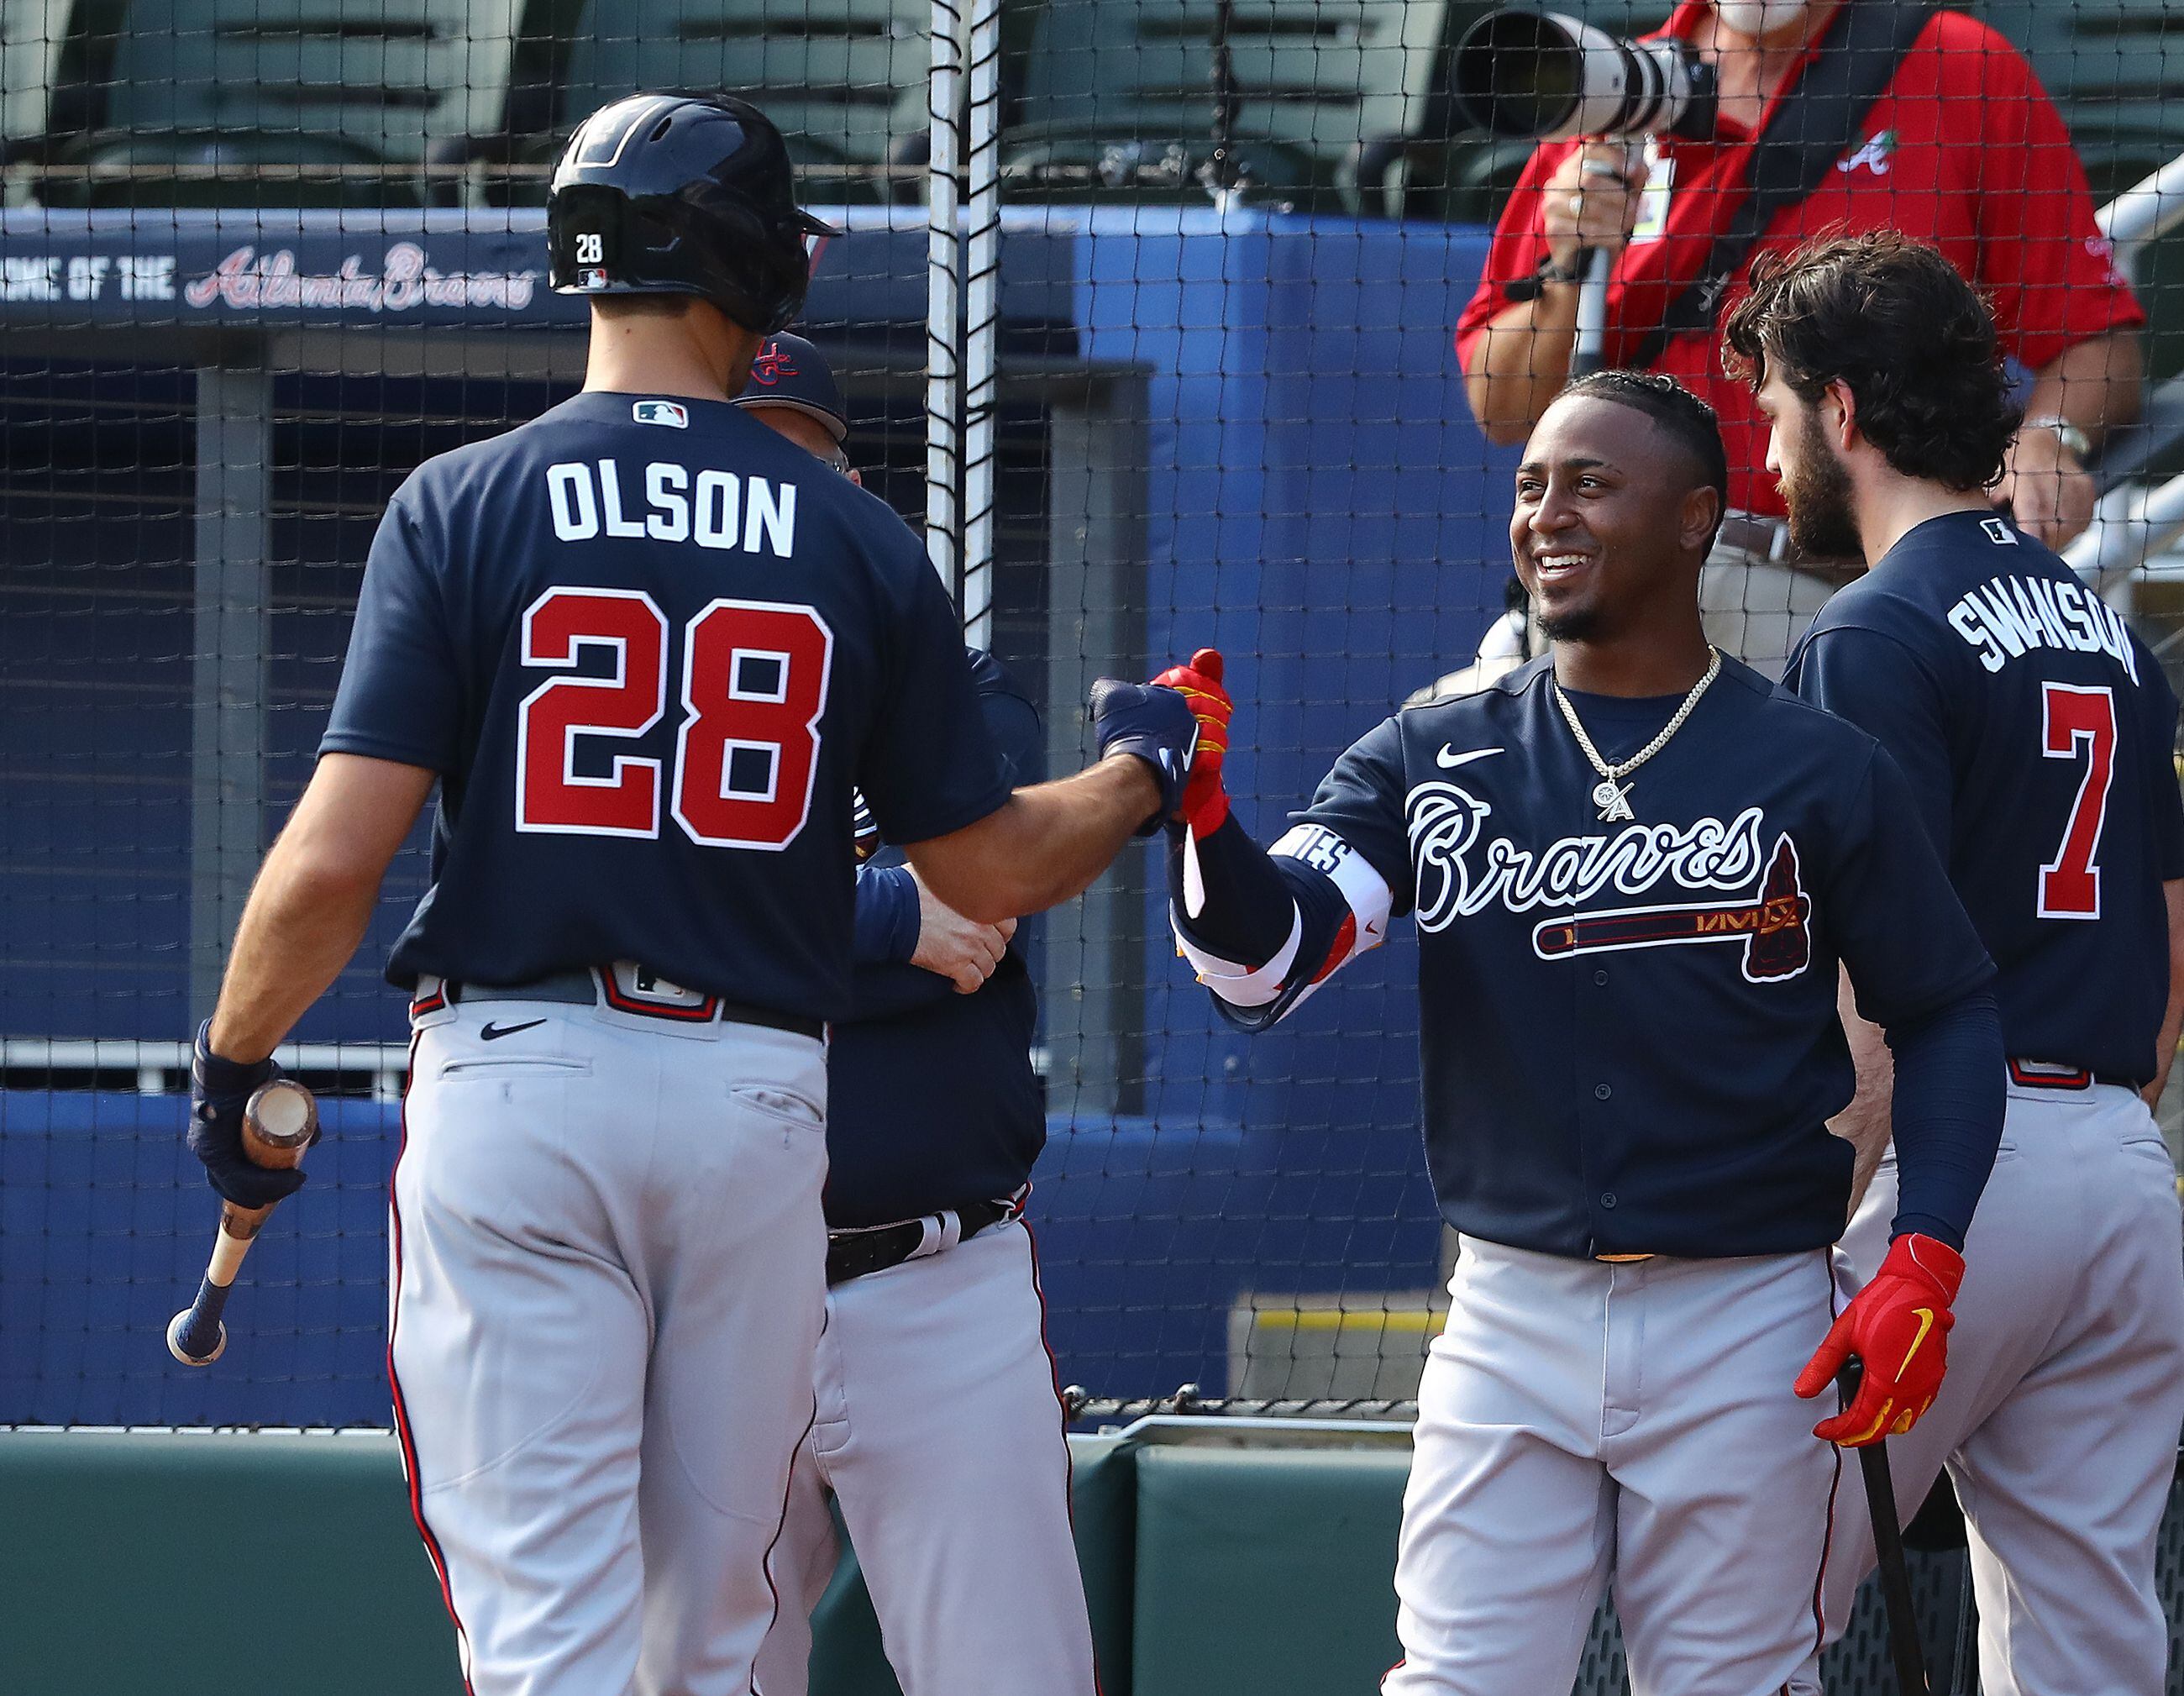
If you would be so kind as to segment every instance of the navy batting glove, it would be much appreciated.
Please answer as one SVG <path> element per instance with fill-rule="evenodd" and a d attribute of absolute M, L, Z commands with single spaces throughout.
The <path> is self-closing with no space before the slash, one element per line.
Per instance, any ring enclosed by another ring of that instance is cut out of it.
<path fill-rule="evenodd" d="M 281 1074 L 271 1059 L 245 1064 L 224 1059 L 209 1047 L 209 1018 L 198 1029 L 192 1053 L 191 1108 L 187 1144 L 205 1166 L 210 1184 L 225 1199 L 243 1208 L 269 1207 L 293 1193 L 305 1180 L 301 1169 L 267 1169 L 248 1159 L 242 1144 L 242 1123 L 246 1103 L 257 1087 Z"/>
<path fill-rule="evenodd" d="M 1152 767 L 1161 784 L 1161 807 L 1137 830 L 1138 836 L 1150 836 L 1179 810 L 1200 728 L 1190 703 L 1178 690 L 1164 686 L 1134 683 L 1103 677 L 1094 683 L 1089 696 L 1089 707 L 1101 757 L 1118 751 L 1137 756 Z"/>

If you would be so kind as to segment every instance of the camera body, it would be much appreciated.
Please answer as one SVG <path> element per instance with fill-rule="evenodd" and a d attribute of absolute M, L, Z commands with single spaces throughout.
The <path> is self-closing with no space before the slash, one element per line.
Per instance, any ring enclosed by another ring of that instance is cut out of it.
<path fill-rule="evenodd" d="M 1714 70 L 1682 41 L 1629 41 L 1568 15 L 1504 8 L 1479 18 L 1457 42 L 1451 69 L 1451 91 L 1461 111 L 1474 126 L 1498 137 L 1546 140 L 1582 136 L 1626 140 L 1661 134 L 1708 140 L 1714 132 L 1717 103 Z"/>

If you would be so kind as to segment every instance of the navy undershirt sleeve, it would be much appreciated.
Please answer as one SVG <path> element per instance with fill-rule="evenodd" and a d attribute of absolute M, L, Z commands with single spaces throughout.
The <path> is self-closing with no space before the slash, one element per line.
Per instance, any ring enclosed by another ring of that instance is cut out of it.
<path fill-rule="evenodd" d="M 2004 1055 L 1997 1001 L 1991 991 L 1980 989 L 1922 1019 L 1892 1027 L 1886 1033 L 1895 1065 L 1892 1124 L 1898 1170 L 1899 1199 L 1892 1234 L 1923 1233 L 1959 1250 L 1996 1156 L 2004 1113 Z"/>
<path fill-rule="evenodd" d="M 1171 832 L 1167 864 L 1172 907 L 1176 922 L 1192 942 L 1207 952 L 1236 965 L 1255 969 L 1273 959 L 1290 938 L 1297 915 L 1293 889 L 1268 854 L 1245 833 L 1233 811 L 1221 826 L 1196 845 L 1206 900 L 1201 912 L 1188 916 L 1184 888 L 1184 852 L 1181 832 Z"/>
<path fill-rule="evenodd" d="M 2164 883 L 2184 878 L 2184 805 L 2173 752 L 2176 743 L 2178 706 L 2158 661 L 2140 644 L 2140 675 L 2147 680 L 2140 695 L 2148 716 L 2148 756 L 2149 762 L 2148 789 L 2155 829 L 2157 874 Z"/>
<path fill-rule="evenodd" d="M 857 878 L 853 957 L 860 966 L 908 962 L 916 951 L 921 931 L 919 905 L 914 880 L 907 866 L 872 866 L 861 868 Z"/>
<path fill-rule="evenodd" d="M 1216 1007 L 1228 1021 L 1250 1031 L 1266 1029 L 1279 1020 L 1308 988 L 1333 948 L 1350 907 L 1341 890 L 1328 875 L 1295 859 L 1273 856 L 1248 836 L 1232 812 L 1221 828 L 1198 844 L 1206 906 L 1195 917 L 1186 917 L 1180 834 L 1173 834 L 1168 857 L 1172 910 L 1176 925 L 1194 946 L 1234 964 L 1256 969 L 1279 953 L 1295 928 L 1300 930 L 1299 945 L 1282 994 L 1264 1007 L 1234 1007 L 1215 995 Z"/>

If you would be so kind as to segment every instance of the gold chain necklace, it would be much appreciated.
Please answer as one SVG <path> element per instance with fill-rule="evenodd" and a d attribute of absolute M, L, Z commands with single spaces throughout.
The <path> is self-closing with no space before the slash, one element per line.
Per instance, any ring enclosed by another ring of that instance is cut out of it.
<path fill-rule="evenodd" d="M 1590 796 L 1600 810 L 1599 817 L 1605 822 L 1624 821 L 1635 818 L 1628 800 L 1630 784 L 1623 780 L 1664 748 L 1688 718 L 1720 671 L 1720 652 L 1709 643 L 1709 661 L 1706 670 L 1661 731 L 1635 755 L 1613 766 L 1603 759 L 1557 679 L 1551 682 L 1554 699 L 1580 748 L 1601 778 Z"/>

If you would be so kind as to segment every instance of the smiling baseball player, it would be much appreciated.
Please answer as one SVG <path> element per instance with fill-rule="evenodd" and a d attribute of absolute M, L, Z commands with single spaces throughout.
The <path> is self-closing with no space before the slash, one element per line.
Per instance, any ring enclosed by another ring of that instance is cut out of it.
<path fill-rule="evenodd" d="M 2164 1689 L 2170 1633 L 2156 1583 L 2155 1548 L 2184 1420 L 2184 1241 L 2172 1161 L 2153 1115 L 2184 1013 L 2184 811 L 2172 762 L 2178 706 L 2154 656 L 2059 558 L 1990 507 L 1986 494 L 2018 423 L 1990 310 L 1938 252 L 1891 234 L 1823 243 L 1760 270 L 1726 331 L 1773 427 L 1769 464 L 1780 473 L 1792 527 L 1871 567 L 1831 600 L 1791 661 L 1791 685 L 1878 737 L 1911 777 L 1916 811 L 1997 964 L 2009 1097 L 2001 1152 L 1973 1231 L 1948 1381 L 1929 1419 L 1896 1449 L 1894 1484 L 1908 1515 L 1946 1465 L 1966 1515 L 1979 1615 L 1981 1685 L 1992 1696 L 2155 1696 Z M 1902 1186 L 1897 1160 L 1883 1160 L 1843 1243 L 1838 1267 L 1850 1290 L 1872 1277 Z M 1832 1635 L 1875 1558 L 1869 1524 L 1849 1515 L 1840 1523 L 1825 1592 Z M 1886 1068 L 1870 1033 L 1853 1028 L 1853 1040 L 1875 1051 L 1853 1119 L 1886 1107 Z M 1864 1139 L 1875 1156 L 1886 1141 L 1884 1121 Z"/>
<path fill-rule="evenodd" d="M 363 936 L 386 868 L 437 783 L 432 884 L 391 956 L 388 976 L 413 993 L 411 1082 L 393 1198 L 389 1367 L 413 1509 L 443 1584 L 476 1696 L 744 1696 L 776 1604 L 765 1559 L 780 1530 L 793 1450 L 811 1417 L 811 1359 L 824 1310 L 825 1025 L 850 1007 L 853 784 L 943 899 L 987 922 L 1039 910 L 1089 883 L 1130 834 L 1175 805 L 1195 728 L 1173 694 L 1120 683 L 1095 691 L 1115 758 L 1067 780 L 1012 793 L 975 699 L 952 607 L 915 542 L 888 510 L 732 405 L 762 339 L 793 319 L 808 285 L 807 234 L 779 131 L 740 99 L 641 94 L 603 108 L 579 126 L 553 178 L 547 223 L 554 287 L 591 298 L 593 326 L 584 391 L 524 427 L 427 461 L 394 495 L 375 541 L 320 762 L 252 891 L 214 1014 L 202 1032 L 192 1140 L 224 1195 L 262 1202 L 235 1144 L 241 1096 Z"/>
<path fill-rule="evenodd" d="M 1814 1598 L 1841 1464 L 1836 1448 L 1914 1425 L 1942 1381 L 1958 1253 L 2000 1128 L 1999 1044 L 1987 960 L 1916 822 L 1903 778 L 1873 740 L 1713 651 L 1701 631 L 1696 583 L 1722 506 L 1724 453 L 1710 410 L 1669 379 L 1612 372 L 1574 383 L 1541 418 L 1518 471 L 1512 550 L 1554 649 L 1478 694 L 1401 711 L 1353 745 L 1271 852 L 1255 846 L 1228 810 L 1217 758 L 1230 710 L 1212 655 L 1167 673 L 1208 725 L 1171 862 L 1173 919 L 1181 947 L 1234 1024 L 1266 1029 L 1410 911 L 1418 927 L 1426 1146 L 1444 1218 L 1462 1235 L 1448 1323 L 1426 1366 L 1396 1574 L 1403 1660 L 1382 1685 L 1397 1696 L 1535 1696 L 1570 1688 L 1592 1611 L 1610 1575 L 1640 1696 L 1775 1696 L 1818 1640 Z M 1846 1219 L 1852 1152 L 1826 1123 L 1852 1096 L 1852 1065 L 1835 1008 L 1838 961 L 1896 1049 L 1903 1186 L 1882 1274 L 1838 1317 L 1828 1253 Z M 1866 1369 L 1857 1400 L 1814 1428 L 1813 1407 L 1848 1354 Z"/>
<path fill-rule="evenodd" d="M 1069 1461 L 1030 1235 L 1018 1218 L 1046 1132 L 1040 1085 L 1030 1063 L 1038 1005 L 1013 925 L 972 925 L 938 901 L 860 811 L 857 968 L 850 1017 L 835 1027 L 829 1058 L 827 1320 L 814 1361 L 817 1419 L 797 1452 L 781 1543 L 772 1563 L 783 1606 L 757 1661 L 761 1696 L 801 1696 L 807 1688 L 811 1615 L 839 1560 L 830 1497 L 846 1521 L 899 1682 L 908 1696 L 985 1691 L 1096 1696 L 1092 1643 L 1071 1524 Z M 784 333 L 762 346 L 739 406 L 845 472 L 848 423 L 831 370 L 810 343 Z M 1045 764 L 1037 711 L 997 660 L 976 648 L 969 651 L 980 706 L 1013 782 L 1031 781 Z"/>

